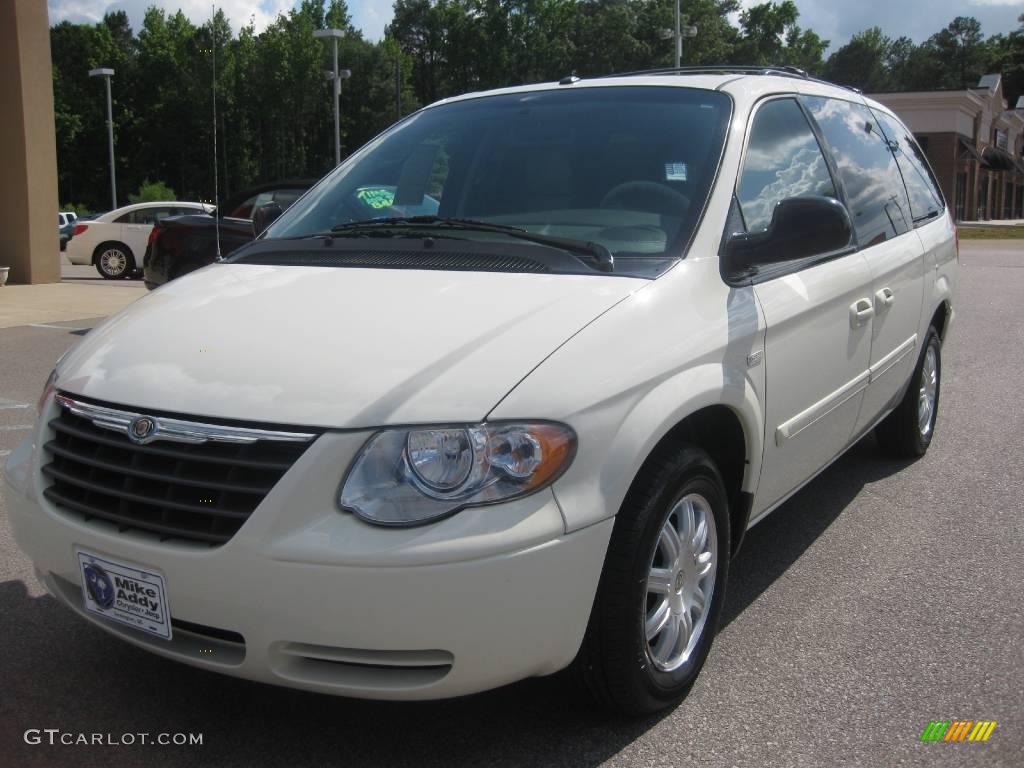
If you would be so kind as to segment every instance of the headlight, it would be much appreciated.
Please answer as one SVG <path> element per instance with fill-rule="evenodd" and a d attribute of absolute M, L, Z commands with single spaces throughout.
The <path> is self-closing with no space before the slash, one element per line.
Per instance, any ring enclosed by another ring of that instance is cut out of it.
<path fill-rule="evenodd" d="M 466 507 L 490 504 L 526 495 L 549 485 L 568 467 L 575 453 L 576 435 L 568 426 L 548 422 L 544 423 L 487 423 L 474 425 L 385 430 L 376 434 L 369 440 L 355 460 L 342 485 L 339 497 L 340 507 L 371 523 L 395 526 L 422 524 L 450 515 Z"/>

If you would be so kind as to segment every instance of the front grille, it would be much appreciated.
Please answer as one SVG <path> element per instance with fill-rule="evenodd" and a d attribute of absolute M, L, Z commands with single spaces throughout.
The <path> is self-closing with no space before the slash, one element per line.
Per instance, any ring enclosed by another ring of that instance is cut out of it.
<path fill-rule="evenodd" d="M 87 414 L 92 407 L 107 414 L 136 415 L 61 398 L 61 413 L 48 423 L 54 435 L 43 447 L 52 459 L 41 468 L 50 483 L 43 491 L 45 497 L 63 512 L 87 521 L 102 521 L 117 526 L 119 531 L 143 531 L 161 538 L 197 542 L 213 546 L 226 542 L 236 533 L 267 494 L 306 449 L 315 435 L 308 435 L 306 441 L 259 439 L 248 443 L 217 442 L 216 434 L 206 442 L 188 443 L 160 440 L 140 446 L 127 438 L 127 431 L 98 427 L 90 417 L 73 413 L 66 403 L 73 403 Z M 217 424 L 167 420 L 171 422 L 217 431 Z M 231 427 L 234 434 L 247 430 Z"/>

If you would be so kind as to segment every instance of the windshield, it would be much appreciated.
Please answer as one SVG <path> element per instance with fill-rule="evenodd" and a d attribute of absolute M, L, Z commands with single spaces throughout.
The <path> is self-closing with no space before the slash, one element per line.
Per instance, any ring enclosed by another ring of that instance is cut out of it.
<path fill-rule="evenodd" d="M 267 232 L 267 238 L 291 238 L 325 233 L 346 222 L 424 215 L 473 220 L 601 244 L 617 257 L 680 257 L 708 196 L 720 156 L 730 109 L 729 97 L 714 91 L 658 86 L 608 86 L 495 95 L 429 108 L 415 114 L 366 146 L 278 219 Z M 461 230 L 440 233 L 444 238 L 502 240 L 496 232 Z"/>

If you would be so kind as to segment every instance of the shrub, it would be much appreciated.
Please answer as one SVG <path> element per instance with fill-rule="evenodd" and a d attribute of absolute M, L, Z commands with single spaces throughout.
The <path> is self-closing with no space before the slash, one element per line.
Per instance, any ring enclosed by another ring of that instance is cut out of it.
<path fill-rule="evenodd" d="M 146 178 L 140 186 L 138 192 L 134 194 L 129 194 L 128 198 L 131 203 L 155 202 L 164 201 L 173 201 L 177 199 L 174 190 L 161 181 L 150 181 Z"/>

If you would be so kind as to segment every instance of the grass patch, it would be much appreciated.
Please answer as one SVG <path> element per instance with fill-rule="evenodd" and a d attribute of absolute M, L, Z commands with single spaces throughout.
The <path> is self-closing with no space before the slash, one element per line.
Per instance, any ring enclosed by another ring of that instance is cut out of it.
<path fill-rule="evenodd" d="M 1004 226 L 1000 227 L 959 227 L 959 236 L 961 240 L 978 239 L 984 240 L 997 239 L 1024 239 L 1024 226 Z"/>

